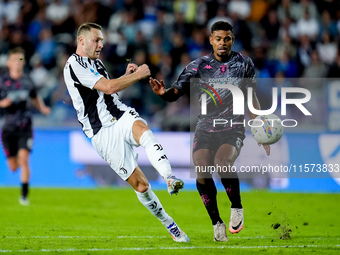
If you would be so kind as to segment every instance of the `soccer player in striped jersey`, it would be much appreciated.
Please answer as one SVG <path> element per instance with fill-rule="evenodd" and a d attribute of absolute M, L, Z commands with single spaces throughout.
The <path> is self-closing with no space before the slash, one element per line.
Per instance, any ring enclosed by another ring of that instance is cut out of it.
<path fill-rule="evenodd" d="M 230 170 L 239 154 L 243 144 L 245 129 L 243 125 L 239 125 L 244 122 L 244 115 L 233 115 L 233 97 L 229 89 L 213 88 L 217 80 L 221 82 L 235 85 L 245 93 L 248 87 L 253 87 L 253 93 L 252 97 L 254 108 L 260 109 L 260 105 L 256 95 L 256 83 L 254 66 L 250 58 L 231 50 L 234 39 L 233 28 L 228 22 L 218 21 L 212 25 L 211 30 L 210 43 L 214 49 L 211 54 L 196 59 L 187 65 L 176 81 L 170 88 L 166 89 L 164 82 L 150 78 L 150 83 L 155 94 L 159 95 L 163 99 L 170 102 L 174 101 L 184 94 L 189 94 L 191 89 L 198 90 L 199 86 L 206 88 L 204 85 L 216 92 L 223 107 L 215 107 L 213 98 L 207 98 L 207 106 L 209 114 L 202 114 L 198 116 L 193 146 L 193 163 L 201 169 L 212 165 L 217 166 L 223 166 Z M 198 171 L 196 183 L 197 189 L 212 222 L 214 230 L 214 241 L 228 241 L 226 233 L 226 226 L 219 214 L 216 197 L 217 193 L 216 187 L 211 173 L 207 173 L 203 171 Z M 220 171 L 219 174 L 223 185 L 231 203 L 231 212 L 229 224 L 229 231 L 232 233 L 237 233 L 241 231 L 244 225 L 243 209 L 241 201 L 239 182 L 238 176 L 236 172 L 224 172 Z M 225 119 L 239 124 L 232 126 L 226 124 L 213 126 L 214 119 Z M 190 82 L 190 78 L 197 78 L 197 80 L 211 81 L 210 86 L 201 82 Z M 263 145 L 269 156 L 270 150 L 269 145 Z M 257 116 L 249 111 L 249 116 L 253 119 Z"/>
<path fill-rule="evenodd" d="M 128 182 L 134 189 L 140 202 L 166 227 L 169 233 L 176 242 L 188 242 L 189 238 L 166 212 L 155 193 L 151 189 L 149 182 L 137 164 L 137 154 L 133 148 L 141 145 L 146 151 L 149 160 L 153 166 L 157 170 L 167 183 L 169 195 L 176 194 L 183 188 L 183 181 L 173 176 L 170 164 L 162 146 L 158 142 L 146 123 L 135 110 L 120 101 L 117 92 L 121 91 L 137 82 L 150 76 L 150 70 L 146 64 L 139 66 L 129 63 L 125 75 L 116 79 L 111 79 L 103 63 L 99 58 L 103 45 L 103 35 L 101 26 L 95 23 L 83 23 L 78 29 L 76 53 L 69 58 L 64 68 L 64 77 L 66 85 L 76 110 L 78 119 L 86 136 L 90 138 L 94 147 L 98 153 L 122 179 Z"/>

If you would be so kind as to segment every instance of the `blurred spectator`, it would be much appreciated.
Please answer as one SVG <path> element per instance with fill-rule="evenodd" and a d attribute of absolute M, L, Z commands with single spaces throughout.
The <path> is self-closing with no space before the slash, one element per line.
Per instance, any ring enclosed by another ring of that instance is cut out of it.
<path fill-rule="evenodd" d="M 229 13 L 232 13 L 237 14 L 238 18 L 244 20 L 250 15 L 251 7 L 249 2 L 245 0 L 231 0 L 228 4 L 228 9 Z"/>
<path fill-rule="evenodd" d="M 42 62 L 47 69 L 50 69 L 54 67 L 56 62 L 56 57 L 55 53 L 56 43 L 53 38 L 52 35 L 51 30 L 47 29 L 48 28 L 43 28 L 40 33 L 39 36 L 40 41 L 38 45 L 37 44 L 36 52 L 41 56 L 42 60 Z"/>
<path fill-rule="evenodd" d="M 138 28 L 136 20 L 137 12 L 134 10 L 130 10 L 132 11 L 125 12 L 124 15 L 123 23 L 120 28 L 121 32 L 123 33 L 129 44 L 134 44 L 136 35 L 138 30 Z"/>
<path fill-rule="evenodd" d="M 22 6 L 22 2 L 17 0 L 9 0 L 5 1 L 1 1 L 0 4 L 0 19 L 5 18 L 7 23 L 10 25 L 11 25 L 15 24 L 20 14 L 20 10 Z"/>
<path fill-rule="evenodd" d="M 340 78 L 340 54 L 339 51 L 336 57 L 335 62 L 330 66 L 329 71 L 327 75 L 327 77 L 332 78 Z"/>
<path fill-rule="evenodd" d="M 264 0 L 253 0 L 252 2 L 251 0 L 251 5 L 250 14 L 248 19 L 253 22 L 259 23 L 264 17 L 266 13 L 269 6 L 269 5 L 268 1 Z"/>
<path fill-rule="evenodd" d="M 336 57 L 337 53 L 337 46 L 333 39 L 333 38 L 328 31 L 324 31 L 322 37 L 322 41 L 317 43 L 316 48 L 318 53 L 320 57 L 321 62 L 328 65 L 331 65 L 334 61 Z"/>
<path fill-rule="evenodd" d="M 193 23 L 195 19 L 196 13 L 196 1 L 194 0 L 184 0 L 186 1 L 180 0 L 175 0 L 174 3 L 173 10 L 174 8 L 175 13 L 179 13 L 183 15 L 186 24 L 187 23 Z"/>
<path fill-rule="evenodd" d="M 311 54 L 313 50 L 309 37 L 306 35 L 302 35 L 300 38 L 300 46 L 298 47 L 297 54 L 297 58 L 299 66 L 299 67 L 298 75 L 300 76 L 303 72 L 304 68 L 310 65 L 311 63 Z"/>
<path fill-rule="evenodd" d="M 184 41 L 184 39 L 182 35 L 178 33 L 175 33 L 173 36 L 173 40 L 172 45 L 173 43 L 173 48 L 171 49 L 170 54 L 172 57 L 173 58 L 172 63 L 172 69 L 176 69 L 175 68 L 180 62 L 181 55 L 187 52 L 187 46 Z"/>
<path fill-rule="evenodd" d="M 141 32 L 142 32 L 144 37 L 148 40 L 152 40 L 153 37 L 156 31 L 157 21 L 157 10 L 155 0 L 146 0 L 148 1 L 143 1 L 144 5 L 144 17 L 138 21 L 138 27 Z"/>
<path fill-rule="evenodd" d="M 290 34 L 285 34 L 282 39 L 278 41 L 275 48 L 273 47 L 274 51 L 275 49 L 275 54 L 274 58 L 280 58 L 281 54 L 285 51 L 288 55 L 289 59 L 295 59 L 297 51 L 297 49 L 295 45 L 294 45 L 290 36 L 288 35 Z"/>
<path fill-rule="evenodd" d="M 200 27 L 204 27 L 208 20 L 208 9 L 207 5 L 208 5 L 206 1 L 204 0 L 197 0 L 196 7 L 195 23 Z"/>
<path fill-rule="evenodd" d="M 212 24 L 213 24 L 218 21 L 225 21 L 231 24 L 232 26 L 232 21 L 229 16 L 228 18 L 227 11 L 227 10 L 225 6 L 226 5 L 219 5 L 217 9 L 217 11 L 216 16 L 215 16 L 208 20 L 207 27 L 206 26 L 207 32 L 207 34 L 210 35 L 210 31 Z"/>
<path fill-rule="evenodd" d="M 162 40 L 160 36 L 154 36 L 151 41 L 149 45 L 148 51 L 149 55 L 149 59 L 152 64 L 156 66 L 159 65 L 162 60 L 163 49 L 162 48 Z"/>
<path fill-rule="evenodd" d="M 302 77 L 307 78 L 322 78 L 327 76 L 328 70 L 327 66 L 321 62 L 319 56 L 318 52 L 314 50 L 311 54 L 311 65 L 307 66 L 304 70 Z"/>
<path fill-rule="evenodd" d="M 239 19 L 238 14 L 236 13 L 230 13 L 230 16 L 232 20 L 231 23 L 232 24 L 234 28 L 235 42 L 233 46 L 233 50 L 238 51 L 244 51 L 242 50 L 248 51 L 248 52 L 252 50 L 252 38 L 253 36 L 247 22 L 245 20 Z M 237 48 L 238 44 L 239 42 L 241 47 L 242 48 Z"/>
<path fill-rule="evenodd" d="M 188 52 L 192 60 L 193 59 L 203 56 L 205 51 L 204 50 L 208 48 L 208 49 L 211 47 L 206 47 L 206 45 L 207 39 L 206 41 L 204 30 L 200 30 L 196 29 L 195 31 L 194 29 L 191 39 L 188 44 Z"/>
<path fill-rule="evenodd" d="M 324 10 L 322 13 L 322 18 L 320 24 L 320 39 L 324 32 L 328 32 L 332 37 L 336 38 L 338 35 L 337 27 L 336 22 L 333 21 L 335 20 L 332 20 L 331 16 L 328 10 Z"/>
<path fill-rule="evenodd" d="M 316 124 L 323 123 L 326 117 L 326 102 L 325 83 L 324 76 L 325 78 L 329 70 L 325 64 L 321 63 L 317 51 L 313 51 L 311 55 L 311 65 L 305 68 L 302 77 L 305 78 L 300 80 L 300 86 L 304 87 L 309 90 L 313 98 L 313 99 L 306 103 L 306 107 L 309 111 L 313 113 L 311 118 L 308 120 L 308 124 Z"/>
<path fill-rule="evenodd" d="M 277 13 L 275 9 L 271 8 L 266 16 L 261 20 L 261 24 L 265 32 L 266 36 L 266 38 L 270 41 L 276 41 L 278 37 L 279 27 L 280 29 L 280 24 L 278 20 Z"/>
<path fill-rule="evenodd" d="M 280 55 L 280 58 L 276 61 L 275 68 L 275 76 L 278 72 L 282 72 L 283 73 L 285 77 L 290 78 L 296 77 L 298 68 L 297 64 L 294 60 L 290 58 L 288 52 L 285 50 L 283 50 Z"/>
<path fill-rule="evenodd" d="M 297 29 L 297 24 L 289 17 L 287 17 L 281 25 L 279 30 L 279 34 L 278 35 L 281 40 L 286 37 L 287 34 L 293 40 L 298 40 L 299 34 L 298 27 Z"/>
<path fill-rule="evenodd" d="M 307 10 L 311 18 L 316 19 L 318 19 L 318 12 L 315 4 L 314 1 L 308 0 L 300 0 L 298 5 L 297 6 L 297 18 L 299 19 L 303 17 Z"/>
<path fill-rule="evenodd" d="M 49 4 L 46 9 L 46 16 L 55 24 L 60 24 L 64 22 L 67 18 L 68 17 L 70 12 L 69 5 L 65 3 L 61 0 L 53 0 L 52 3 Z"/>
<path fill-rule="evenodd" d="M 56 81 L 55 75 L 54 77 L 51 72 L 44 67 L 41 57 L 37 54 L 36 54 L 31 57 L 30 63 L 32 67 L 32 69 L 29 74 L 30 77 L 36 86 L 37 92 L 39 95 L 44 101 L 46 105 L 51 106 L 51 95 L 55 85 Z"/>
<path fill-rule="evenodd" d="M 293 1 L 289 0 L 282 0 L 277 9 L 278 13 L 278 18 L 281 24 L 282 23 L 287 19 L 285 18 L 290 18 L 294 20 L 295 21 L 301 18 L 299 14 L 299 5 Z"/>
<path fill-rule="evenodd" d="M 298 34 L 301 36 L 302 35 L 307 35 L 312 41 L 316 40 L 319 33 L 319 26 L 316 19 L 310 16 L 310 14 L 308 10 L 305 10 L 303 17 L 298 20 L 297 25 Z"/>
<path fill-rule="evenodd" d="M 46 13 L 45 9 L 40 9 L 31 22 L 28 26 L 27 33 L 34 47 L 35 47 L 38 45 L 39 41 L 39 35 L 42 29 L 51 29 L 53 23 L 46 18 Z"/>
<path fill-rule="evenodd" d="M 186 53 L 185 53 L 181 55 L 181 60 L 179 66 L 178 64 L 175 70 L 174 75 L 176 77 L 178 77 L 188 64 L 191 62 L 192 58 L 190 58 L 190 55 Z"/>
<path fill-rule="evenodd" d="M 317 0 L 319 1 L 315 1 L 315 5 L 316 4 L 319 11 L 319 13 L 323 13 L 324 9 L 325 10 L 329 11 L 330 15 L 331 15 L 332 19 L 335 19 L 336 15 L 338 10 L 340 10 L 340 2 L 337 0 Z"/>

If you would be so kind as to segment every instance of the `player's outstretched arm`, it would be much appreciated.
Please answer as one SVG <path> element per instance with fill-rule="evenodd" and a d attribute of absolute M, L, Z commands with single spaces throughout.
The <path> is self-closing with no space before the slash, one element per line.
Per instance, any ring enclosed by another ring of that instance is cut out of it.
<path fill-rule="evenodd" d="M 155 94 L 160 96 L 163 100 L 170 102 L 176 101 L 180 96 L 179 91 L 176 89 L 172 87 L 168 89 L 165 88 L 165 84 L 163 80 L 159 81 L 156 79 L 152 79 L 154 78 L 150 77 L 149 82 Z"/>
<path fill-rule="evenodd" d="M 35 108 L 37 108 L 42 114 L 46 115 L 50 114 L 50 108 L 46 106 L 44 102 L 41 98 L 42 97 L 36 96 L 38 97 L 32 98 L 32 102 Z"/>
<path fill-rule="evenodd" d="M 106 94 L 113 94 L 123 90 L 128 87 L 140 80 L 144 79 L 150 76 L 150 72 L 149 68 L 145 63 L 137 68 L 137 70 L 129 75 L 125 75 L 117 79 L 113 79 L 109 80 L 104 77 L 103 77 L 99 80 L 97 82 L 94 87 L 94 89 L 100 90 Z"/>
<path fill-rule="evenodd" d="M 261 108 L 260 104 L 255 91 L 253 91 L 252 99 L 253 105 L 255 109 L 260 110 Z M 266 144 L 262 144 L 264 149 L 265 149 L 267 155 L 269 156 L 270 154 L 270 145 Z M 248 109 L 248 112 L 251 119 L 255 119 L 257 116 Z M 261 144 L 258 145 L 261 146 Z"/>
<path fill-rule="evenodd" d="M 0 101 L 0 108 L 4 108 L 8 107 L 12 104 L 12 100 L 9 98 L 7 97 L 1 100 Z"/>

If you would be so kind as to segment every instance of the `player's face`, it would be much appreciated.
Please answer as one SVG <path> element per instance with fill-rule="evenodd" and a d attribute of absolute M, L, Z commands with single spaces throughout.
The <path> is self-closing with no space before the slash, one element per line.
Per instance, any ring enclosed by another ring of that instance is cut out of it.
<path fill-rule="evenodd" d="M 215 58 L 219 60 L 220 61 L 224 58 L 228 56 L 230 53 L 231 49 L 234 39 L 233 33 L 231 31 L 217 30 L 211 34 L 210 38 L 210 43 L 213 47 L 214 54 Z"/>
<path fill-rule="evenodd" d="M 7 67 L 8 67 L 10 71 L 19 71 L 19 72 L 23 71 L 24 65 L 25 65 L 24 54 L 20 53 L 14 53 L 10 55 L 7 61 Z"/>
<path fill-rule="evenodd" d="M 103 47 L 103 36 L 102 31 L 97 29 L 91 28 L 90 32 L 86 33 L 84 36 L 84 50 L 86 55 L 91 59 L 95 59 L 99 58 L 100 53 Z"/>

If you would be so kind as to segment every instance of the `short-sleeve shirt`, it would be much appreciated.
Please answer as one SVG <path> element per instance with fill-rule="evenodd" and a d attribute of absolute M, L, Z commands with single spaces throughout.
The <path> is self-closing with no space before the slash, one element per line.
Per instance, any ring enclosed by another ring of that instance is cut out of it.
<path fill-rule="evenodd" d="M 208 95 L 206 98 L 207 106 L 207 112 L 205 115 L 201 114 L 198 117 L 198 121 L 196 127 L 197 130 L 201 130 L 209 132 L 232 131 L 244 134 L 245 129 L 243 124 L 232 125 L 229 123 L 244 123 L 244 114 L 233 115 L 233 95 L 229 89 L 215 88 L 215 84 L 226 84 L 236 86 L 242 91 L 245 98 L 247 94 L 247 88 L 251 86 L 255 92 L 256 88 L 256 83 L 254 65 L 250 58 L 232 50 L 229 57 L 225 62 L 221 62 L 214 57 L 213 53 L 199 58 L 188 64 L 176 81 L 171 85 L 179 91 L 180 95 L 189 94 L 194 95 L 190 90 L 194 89 L 198 95 L 198 100 L 200 100 L 202 94 L 209 92 L 214 98 Z M 221 119 L 229 121 L 224 125 L 217 125 L 213 128 L 213 123 L 214 119 Z M 192 78 L 198 78 L 193 82 Z M 218 94 L 219 98 L 215 95 Z"/>
<path fill-rule="evenodd" d="M 73 105 L 77 112 L 77 118 L 81 125 L 86 136 L 90 138 L 97 134 L 102 127 L 107 127 L 113 125 L 124 113 L 129 108 L 121 102 L 117 94 L 108 95 L 98 90 L 94 89 L 95 84 L 102 78 L 110 79 L 110 77 L 106 70 L 102 61 L 98 59 L 92 60 L 87 57 L 82 57 L 74 53 L 68 60 L 64 68 L 64 76 L 65 82 L 73 103 Z"/>
<path fill-rule="evenodd" d="M 35 87 L 32 81 L 29 76 L 25 74 L 17 80 L 11 78 L 8 72 L 3 72 L 5 73 L 0 74 L 0 100 L 1 100 L 7 97 L 11 99 L 12 103 L 9 107 L 3 108 L 4 116 L 4 123 L 2 129 L 4 131 L 28 131 L 32 129 L 32 124 L 31 113 L 28 102 L 30 98 L 36 98 L 37 95 Z"/>

